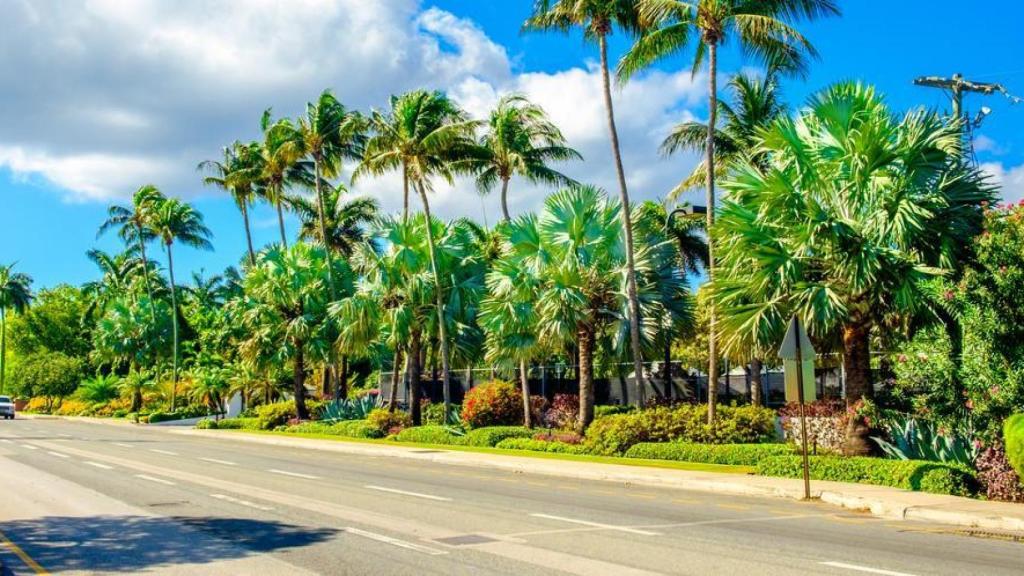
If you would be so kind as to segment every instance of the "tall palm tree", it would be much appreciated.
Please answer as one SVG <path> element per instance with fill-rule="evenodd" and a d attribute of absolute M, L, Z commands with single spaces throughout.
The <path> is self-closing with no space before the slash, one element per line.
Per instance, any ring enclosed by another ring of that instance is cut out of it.
<path fill-rule="evenodd" d="M 127 246 L 137 246 L 142 260 L 142 267 L 144 272 L 149 271 L 149 264 L 146 253 L 146 244 L 154 239 L 154 235 L 147 225 L 147 220 L 152 211 L 165 200 L 165 196 L 156 186 L 150 184 L 140 187 L 133 195 L 131 206 L 113 205 L 108 208 L 108 217 L 101 225 L 97 234 L 97 238 L 109 230 L 116 227 L 118 235 Z M 156 315 L 152 307 L 154 302 L 152 285 L 147 272 L 144 276 L 148 299 L 151 306 L 151 314 Z"/>
<path fill-rule="evenodd" d="M 427 222 L 432 222 L 428 194 L 431 177 L 439 176 L 449 183 L 453 183 L 459 160 L 464 160 L 474 147 L 473 135 L 478 123 L 472 120 L 443 93 L 418 90 L 391 99 L 391 110 L 388 115 L 375 111 L 370 119 L 374 134 L 367 143 L 363 161 L 353 175 L 354 179 L 364 173 L 381 174 L 400 168 L 403 174 L 405 200 L 403 218 L 408 218 L 408 194 L 410 185 L 419 194 Z M 450 360 L 442 279 L 439 275 L 433 226 L 425 226 L 432 272 L 434 276 L 437 319 L 442 360 L 442 374 L 446 422 L 450 408 Z"/>
<path fill-rule="evenodd" d="M 189 204 L 175 198 L 169 198 L 160 203 L 147 218 L 146 226 L 164 245 L 168 260 L 168 267 L 172 308 L 172 373 L 171 410 L 175 409 L 178 378 L 179 335 L 177 293 L 174 274 L 173 253 L 173 243 L 178 242 L 197 249 L 212 250 L 210 239 L 212 233 L 204 224 L 202 215 Z"/>
<path fill-rule="evenodd" d="M 253 143 L 247 144 L 237 141 L 230 146 L 223 149 L 223 157 L 221 161 L 209 160 L 200 163 L 198 168 L 211 174 L 203 178 L 204 184 L 217 186 L 229 193 L 242 214 L 250 265 L 256 262 L 250 226 L 249 206 L 253 201 L 256 194 L 255 186 L 258 175 L 256 171 L 259 161 L 259 146 Z"/>
<path fill-rule="evenodd" d="M 290 209 L 296 213 L 300 220 L 299 238 L 305 241 L 329 246 L 331 250 L 347 258 L 353 255 L 359 245 L 368 239 L 367 227 L 378 218 L 379 204 L 375 199 L 368 197 L 345 198 L 349 190 L 342 184 L 323 190 L 323 199 L 326 210 L 323 223 L 320 222 L 319 209 L 316 203 L 303 196 L 291 195 L 287 199 Z M 327 241 L 323 241 L 325 229 Z"/>
<path fill-rule="evenodd" d="M 523 26 L 528 30 L 556 30 L 565 32 L 581 27 L 585 40 L 597 42 L 600 55 L 603 94 L 613 157 L 617 174 L 620 194 L 622 226 L 625 242 L 627 265 L 627 289 L 630 317 L 630 340 L 634 366 L 637 400 L 643 404 L 645 391 L 640 329 L 640 304 L 638 300 L 632 216 L 632 212 L 622 160 L 612 101 L 608 59 L 607 38 L 616 27 L 630 35 L 638 34 L 641 30 L 640 19 L 635 0 L 538 0 L 533 14 Z"/>
<path fill-rule="evenodd" d="M 263 142 L 259 144 L 258 171 L 258 191 L 268 203 L 274 206 L 277 214 L 282 246 L 287 247 L 287 237 L 284 221 L 284 207 L 286 190 L 295 185 L 312 186 L 313 180 L 308 163 L 301 160 L 305 155 L 302 135 L 289 119 L 272 120 L 271 109 L 266 109 L 262 117 L 260 125 L 264 136 Z"/>
<path fill-rule="evenodd" d="M 140 273 L 142 268 L 142 260 L 136 256 L 138 250 L 130 248 L 124 252 L 114 255 L 98 249 L 91 249 L 85 254 L 99 269 L 102 277 L 98 280 L 87 282 L 83 285 L 83 291 L 91 297 L 93 309 L 97 309 L 102 313 L 110 302 L 119 297 L 126 295 L 130 295 L 134 298 L 132 291 L 133 281 L 136 275 Z"/>
<path fill-rule="evenodd" d="M 511 220 L 507 202 L 509 183 L 512 177 L 518 175 L 531 182 L 555 185 L 574 185 L 575 181 L 548 166 L 548 162 L 583 159 L 579 153 L 566 145 L 565 139 L 560 130 L 550 121 L 542 108 L 518 94 L 510 94 L 501 98 L 487 121 L 485 134 L 481 138 L 476 153 L 466 160 L 470 172 L 477 174 L 476 183 L 480 193 L 490 193 L 500 182 L 502 214 L 505 221 Z"/>
<path fill-rule="evenodd" d="M 33 297 L 31 291 L 32 278 L 26 274 L 14 271 L 14 264 L 0 266 L 0 393 L 4 393 L 5 385 L 6 363 L 6 316 L 8 310 L 22 312 L 28 307 Z"/>
<path fill-rule="evenodd" d="M 770 66 L 782 70 L 803 73 L 807 68 L 807 58 L 817 55 L 814 47 L 791 25 L 796 21 L 840 14 L 834 0 L 637 0 L 644 32 L 620 62 L 617 71 L 620 79 L 625 80 L 657 61 L 681 52 L 688 47 L 693 36 L 697 35 L 692 68 L 694 75 L 702 68 L 706 56 L 708 65 L 709 113 L 706 134 L 705 176 L 708 231 L 713 228 L 715 208 L 715 146 L 716 120 L 719 109 L 717 94 L 718 48 L 735 37 L 743 52 L 755 56 Z M 714 422 L 717 402 L 718 363 L 716 312 L 713 305 L 710 309 L 709 361 L 708 376 L 709 387 L 708 420 Z M 708 281 L 714 280 L 715 256 L 713 242 L 708 241 Z"/>

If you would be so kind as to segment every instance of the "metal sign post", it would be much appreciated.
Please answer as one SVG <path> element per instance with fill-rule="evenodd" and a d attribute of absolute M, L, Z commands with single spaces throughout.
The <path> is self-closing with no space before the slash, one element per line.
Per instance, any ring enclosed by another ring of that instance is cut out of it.
<path fill-rule="evenodd" d="M 812 371 L 815 353 L 806 332 L 802 327 L 796 315 L 794 315 L 791 320 L 778 355 L 785 360 L 794 360 L 796 376 L 796 399 L 799 405 L 799 413 L 801 432 L 802 456 L 804 488 L 805 494 L 803 499 L 807 500 L 811 498 L 809 476 L 808 439 L 806 419 L 805 400 L 805 366 L 810 363 Z M 789 393 L 790 386 L 786 386 Z"/>

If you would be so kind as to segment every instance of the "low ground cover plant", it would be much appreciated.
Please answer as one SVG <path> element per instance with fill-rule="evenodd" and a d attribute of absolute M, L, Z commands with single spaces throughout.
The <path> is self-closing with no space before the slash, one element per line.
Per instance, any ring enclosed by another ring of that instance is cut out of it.
<path fill-rule="evenodd" d="M 810 475 L 812 479 L 888 486 L 909 490 L 961 496 L 970 496 L 976 492 L 977 483 L 972 471 L 957 465 L 911 460 L 897 460 L 866 457 L 809 456 Z M 757 473 L 761 475 L 802 478 L 802 458 L 798 456 L 775 456 L 760 460 L 757 464 Z"/>
<path fill-rule="evenodd" d="M 698 444 L 682 442 L 669 442 L 667 443 L 643 443 L 635 444 L 626 451 L 625 457 L 632 458 L 666 460 L 699 463 L 754 466 L 766 458 L 793 454 L 793 448 L 788 444 L 775 443 L 757 444 Z"/>
<path fill-rule="evenodd" d="M 471 430 L 466 433 L 464 443 L 469 446 L 488 447 L 494 447 L 503 440 L 510 438 L 531 438 L 536 432 L 521 426 L 492 426 L 490 427 L 480 428 Z"/>
<path fill-rule="evenodd" d="M 462 444 L 464 441 L 464 434 L 457 434 L 449 427 L 438 425 L 426 425 L 424 426 L 405 428 L 392 438 L 399 442 L 408 442 L 449 445 L 452 444 Z"/>
<path fill-rule="evenodd" d="M 577 454 L 586 454 L 586 449 L 582 445 L 565 443 L 566 442 L 540 440 L 533 438 L 512 437 L 514 438 L 507 438 L 497 443 L 496 447 L 501 449 L 534 451 L 554 453 Z"/>

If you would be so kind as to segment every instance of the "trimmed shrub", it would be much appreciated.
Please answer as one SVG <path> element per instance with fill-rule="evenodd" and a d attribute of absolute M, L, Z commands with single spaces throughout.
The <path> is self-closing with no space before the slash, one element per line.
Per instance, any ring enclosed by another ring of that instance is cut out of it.
<path fill-rule="evenodd" d="M 207 419 L 198 422 L 195 427 L 197 429 L 218 429 L 218 421 L 211 419 Z"/>
<path fill-rule="evenodd" d="M 479 385 L 468 391 L 465 396 L 461 413 L 462 420 L 466 427 L 471 428 L 523 424 L 523 400 L 522 395 L 518 387 L 512 383 L 498 380 L 494 380 Z"/>
<path fill-rule="evenodd" d="M 880 485 L 916 491 L 963 496 L 969 496 L 975 492 L 976 480 L 970 471 L 955 465 L 913 460 L 894 460 L 866 457 L 810 456 L 809 460 L 810 478 L 821 480 Z M 763 459 L 757 464 L 757 473 L 761 475 L 802 478 L 802 460 L 800 456 L 776 456 Z"/>
<path fill-rule="evenodd" d="M 629 458 L 668 460 L 685 462 L 753 466 L 765 458 L 792 454 L 793 450 L 788 444 L 698 444 L 679 442 L 669 442 L 667 443 L 642 443 L 634 445 L 626 451 L 625 456 Z"/>
<path fill-rule="evenodd" d="M 594 418 L 596 419 L 617 414 L 623 414 L 636 411 L 636 406 L 630 405 L 599 405 L 594 407 Z"/>
<path fill-rule="evenodd" d="M 319 434 L 355 438 L 381 438 L 382 435 L 379 430 L 371 425 L 365 420 L 348 420 L 335 423 L 319 422 L 320 421 L 305 422 L 281 428 L 285 433 L 296 433 Z"/>
<path fill-rule="evenodd" d="M 220 420 L 217 424 L 217 429 L 242 429 L 255 430 L 264 429 L 259 418 L 251 417 L 239 417 L 235 418 L 232 418 Z"/>
<path fill-rule="evenodd" d="M 382 436 L 386 436 L 399 433 L 403 429 L 412 426 L 412 420 L 410 415 L 404 412 L 399 411 L 391 412 L 388 409 L 382 408 L 372 410 L 365 421 L 372 427 L 380 432 Z"/>
<path fill-rule="evenodd" d="M 259 422 L 259 429 L 270 430 L 287 423 L 288 421 L 297 417 L 296 410 L 294 402 L 288 401 L 262 405 L 256 408 L 256 417 Z"/>
<path fill-rule="evenodd" d="M 1024 413 L 1020 413 L 1007 418 L 1004 424 L 1003 433 L 1005 446 L 1006 458 L 1010 464 L 1017 473 L 1019 477 L 1024 478 Z"/>
<path fill-rule="evenodd" d="M 528 438 L 512 437 L 514 438 L 507 438 L 499 442 L 495 447 L 502 449 L 515 450 L 523 450 L 556 453 L 577 454 L 583 454 L 586 452 L 583 446 L 554 441 L 547 441 Z"/>
<path fill-rule="evenodd" d="M 577 445 L 582 443 L 583 437 L 578 433 L 570 431 L 566 431 L 548 430 L 534 435 L 532 439 L 543 441 L 554 442 L 558 442 Z"/>
<path fill-rule="evenodd" d="M 450 429 L 444 426 L 436 425 L 427 425 L 423 426 L 405 428 L 394 437 L 395 440 L 401 442 L 411 442 L 448 445 L 463 443 L 464 436 L 453 434 Z"/>
<path fill-rule="evenodd" d="M 471 430 L 465 435 L 464 443 L 469 446 L 494 447 L 503 440 L 510 438 L 531 438 L 535 432 L 532 430 L 519 426 L 493 426 L 491 427 L 479 428 Z"/>
<path fill-rule="evenodd" d="M 450 404 L 449 422 L 444 422 L 444 404 L 425 401 L 422 406 L 422 417 L 424 425 L 450 425 L 461 426 L 461 404 Z"/>
<path fill-rule="evenodd" d="M 579 416 L 579 396 L 575 394 L 555 394 L 549 407 L 545 412 L 543 421 L 545 425 L 552 428 L 565 429 L 569 429 L 574 428 L 577 424 Z"/>

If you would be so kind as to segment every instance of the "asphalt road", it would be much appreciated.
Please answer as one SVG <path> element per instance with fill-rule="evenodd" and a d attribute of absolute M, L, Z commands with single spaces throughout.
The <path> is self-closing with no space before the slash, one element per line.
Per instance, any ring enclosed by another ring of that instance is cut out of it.
<path fill-rule="evenodd" d="M 1024 543 L 961 535 L 937 526 L 887 521 L 817 503 L 719 496 L 706 493 L 577 481 L 392 458 L 362 456 L 251 444 L 230 439 L 185 436 L 160 429 L 47 419 L 0 421 L 0 556 L 14 573 L 305 574 L 510 574 L 636 574 L 807 574 L 960 575 L 1024 573 Z"/>

